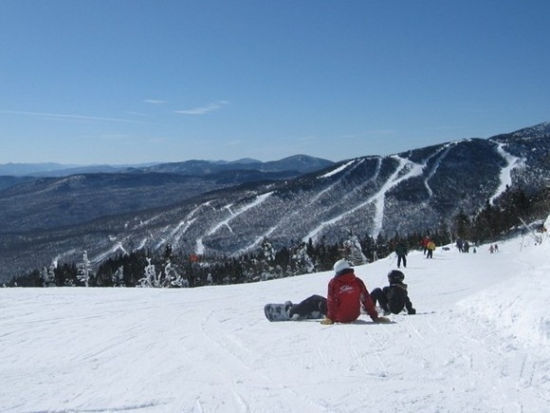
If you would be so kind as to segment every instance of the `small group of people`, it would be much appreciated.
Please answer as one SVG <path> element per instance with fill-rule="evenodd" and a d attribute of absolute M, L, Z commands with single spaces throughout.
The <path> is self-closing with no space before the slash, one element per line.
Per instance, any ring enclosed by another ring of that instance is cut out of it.
<path fill-rule="evenodd" d="M 288 309 L 288 314 L 291 319 L 326 317 L 321 321 L 322 324 L 347 323 L 355 321 L 360 315 L 362 309 L 368 314 L 375 323 L 390 323 L 389 318 L 379 315 L 375 307 L 377 302 L 385 315 L 392 313 L 399 314 L 405 307 L 409 315 L 416 313 L 408 296 L 407 285 L 403 283 L 404 275 L 400 270 L 392 270 L 388 275 L 389 286 L 375 289 L 370 293 L 361 279 L 356 276 L 352 267 L 346 259 L 340 259 L 335 263 L 333 268 L 335 275 L 329 282 L 327 298 L 319 295 L 310 296 L 298 304 L 291 304 Z"/>
<path fill-rule="evenodd" d="M 432 239 L 428 236 L 424 236 L 421 241 L 421 245 L 423 249 L 423 252 L 427 259 L 428 258 L 433 258 L 433 253 L 436 248 L 436 245 Z"/>
<path fill-rule="evenodd" d="M 499 251 L 498 246 L 497 244 L 491 245 L 490 244 L 489 250 L 491 254 L 494 253 L 498 252 Z"/>
<path fill-rule="evenodd" d="M 460 238 L 458 238 L 456 242 L 456 246 L 459 251 L 465 253 L 469 253 L 470 245 L 470 243 L 466 240 L 464 240 Z"/>

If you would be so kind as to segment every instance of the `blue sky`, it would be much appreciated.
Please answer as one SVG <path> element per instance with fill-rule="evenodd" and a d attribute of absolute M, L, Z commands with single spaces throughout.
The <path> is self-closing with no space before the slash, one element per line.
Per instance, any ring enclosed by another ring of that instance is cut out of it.
<path fill-rule="evenodd" d="M 76 164 L 108 163 L 119 164 L 197 159 L 230 160 L 249 157 L 267 161 L 301 153 L 336 161 L 370 154 L 388 154 L 456 139 L 489 136 L 550 120 L 550 31 L 548 24 L 550 1 L 444 1 L 413 0 L 355 1 L 298 0 L 290 1 L 153 1 L 57 1 L 1 0 L 0 5 L 0 162 L 56 162 Z"/>

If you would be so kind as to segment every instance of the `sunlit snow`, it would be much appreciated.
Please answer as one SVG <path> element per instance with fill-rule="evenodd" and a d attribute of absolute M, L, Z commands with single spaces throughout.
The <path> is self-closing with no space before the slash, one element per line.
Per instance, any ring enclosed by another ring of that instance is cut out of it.
<path fill-rule="evenodd" d="M 550 319 L 547 308 L 550 298 L 550 238 L 536 246 L 528 236 L 499 244 L 499 253 L 490 254 L 488 245 L 477 247 L 477 253 L 460 254 L 452 245 L 448 251 L 438 248 L 430 261 L 417 251 L 409 253 L 408 266 L 404 271 L 417 315 L 392 315 L 393 325 L 376 325 L 364 314 L 355 324 L 324 326 L 314 321 L 269 323 L 261 311 L 266 302 L 298 301 L 312 294 L 325 294 L 331 272 L 325 272 L 251 284 L 183 289 L 89 288 L 0 289 L 0 411 L 5 412 L 335 412 L 547 412 L 550 399 Z M 387 272 L 396 266 L 395 256 L 355 268 L 370 289 L 385 285 Z"/>

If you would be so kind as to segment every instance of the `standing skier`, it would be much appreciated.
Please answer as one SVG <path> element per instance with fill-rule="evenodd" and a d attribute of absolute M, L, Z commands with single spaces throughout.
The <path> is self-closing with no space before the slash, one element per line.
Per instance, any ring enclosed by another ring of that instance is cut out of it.
<path fill-rule="evenodd" d="M 427 257 L 425 258 L 429 258 L 432 259 L 433 257 L 433 252 L 436 248 L 436 246 L 434 242 L 430 240 L 427 245 Z"/>
<path fill-rule="evenodd" d="M 400 268 L 402 262 L 404 267 L 406 267 L 407 261 L 406 262 L 406 257 L 408 253 L 408 251 L 407 247 L 403 241 L 400 241 L 397 245 L 395 251 L 397 255 L 398 259 L 397 263 L 397 267 Z"/>

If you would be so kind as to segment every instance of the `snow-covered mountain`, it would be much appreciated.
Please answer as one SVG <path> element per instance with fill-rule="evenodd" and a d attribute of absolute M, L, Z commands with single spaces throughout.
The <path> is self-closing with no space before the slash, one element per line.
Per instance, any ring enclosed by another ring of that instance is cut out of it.
<path fill-rule="evenodd" d="M 26 232 L 78 225 L 99 218 L 172 205 L 208 192 L 255 182 L 269 182 L 294 178 L 303 174 L 325 168 L 334 162 L 301 154 L 276 161 L 263 162 L 246 159 L 232 162 L 212 161 L 191 161 L 136 167 L 93 166 L 61 170 L 50 172 L 51 176 L 0 176 L 0 233 L 13 232 Z"/>
<path fill-rule="evenodd" d="M 160 164 L 140 169 L 144 172 L 173 173 L 195 176 L 199 175 L 216 174 L 235 170 L 244 171 L 248 171 L 252 170 L 267 173 L 274 173 L 286 171 L 293 171 L 302 174 L 319 170 L 332 165 L 332 161 L 305 155 L 295 155 L 275 161 L 264 162 L 248 158 L 230 162 L 217 161 L 217 162 L 198 160 Z"/>
<path fill-rule="evenodd" d="M 365 314 L 354 324 L 325 326 L 313 321 L 270 323 L 263 317 L 263 305 L 268 302 L 299 301 L 313 294 L 325 295 L 330 272 L 248 284 L 188 289 L 88 288 L 0 289 L 0 331 L 2 347 L 0 354 L 0 410 L 5 413 L 36 412 L 194 412 L 270 412 L 450 412 L 547 412 L 550 398 L 550 320 L 547 306 L 550 301 L 550 238 L 535 246 L 530 236 L 499 243 L 499 252 L 490 254 L 488 244 L 478 248 L 476 254 L 459 253 L 455 248 L 435 250 L 433 261 L 425 258 L 421 252 L 411 252 L 404 275 L 417 315 L 390 315 L 395 324 L 373 324 Z M 386 284 L 386 273 L 395 267 L 396 259 L 392 257 L 356 268 L 356 274 L 365 281 L 369 290 Z"/>
<path fill-rule="evenodd" d="M 254 183 L 201 194 L 168 207 L 106 218 L 78 226 L 37 233 L 6 233 L 0 245 L 0 276 L 46 265 L 55 257 L 76 260 L 84 248 L 95 264 L 113 254 L 140 248 L 159 250 L 169 242 L 176 251 L 187 253 L 237 255 L 256 249 L 264 238 L 268 238 L 275 247 L 288 246 L 292 240 L 335 241 L 346 235 L 350 229 L 355 233 L 372 235 L 417 232 L 438 227 L 448 222 L 457 212 L 474 213 L 489 202 L 494 202 L 509 186 L 522 188 L 528 191 L 546 186 L 550 177 L 550 123 L 486 139 L 469 139 L 417 149 L 394 155 L 358 157 L 294 179 L 264 183 Z"/>

